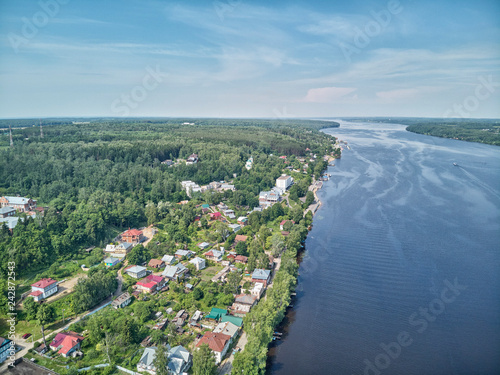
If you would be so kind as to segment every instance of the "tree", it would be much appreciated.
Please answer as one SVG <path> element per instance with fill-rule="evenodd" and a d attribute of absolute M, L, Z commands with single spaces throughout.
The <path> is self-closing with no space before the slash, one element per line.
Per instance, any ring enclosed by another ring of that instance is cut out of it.
<path fill-rule="evenodd" d="M 158 211 L 156 205 L 152 202 L 148 202 L 145 209 L 145 214 L 147 219 L 148 225 L 150 225 L 156 223 L 158 220 Z"/>
<path fill-rule="evenodd" d="M 246 242 L 242 241 L 241 241 L 237 243 L 235 247 L 236 253 L 239 255 L 247 255 L 247 246 Z"/>
<path fill-rule="evenodd" d="M 23 306 L 23 308 L 26 314 L 26 318 L 27 320 L 31 320 L 36 319 L 39 305 L 33 298 L 28 298 L 24 301 Z"/>
<path fill-rule="evenodd" d="M 231 272 L 227 275 L 226 279 L 226 283 L 224 287 L 224 292 L 227 293 L 237 294 L 238 290 L 239 284 L 242 278 L 240 274 L 237 272 Z"/>
<path fill-rule="evenodd" d="M 313 203 L 315 199 L 314 196 L 313 192 L 309 191 L 306 194 L 306 198 L 304 206 L 307 208 L 309 205 Z"/>
<path fill-rule="evenodd" d="M 217 370 L 217 366 L 215 364 L 215 356 L 214 354 L 207 344 L 202 344 L 199 349 L 194 352 L 193 357 L 193 375 L 215 375 Z"/>
<path fill-rule="evenodd" d="M 41 305 L 40 306 L 37 313 L 37 318 L 41 326 L 41 330 L 44 344 L 45 344 L 45 347 L 48 347 L 46 343 L 45 334 L 44 329 L 45 331 L 45 325 L 50 323 L 54 321 L 54 313 L 53 308 L 49 305 L 45 303 Z"/>
<path fill-rule="evenodd" d="M 157 347 L 154 360 L 153 361 L 153 365 L 155 366 L 156 372 L 157 375 L 168 375 L 168 367 L 167 367 L 169 362 L 168 355 L 168 351 L 167 351 L 165 346 L 160 344 Z"/>

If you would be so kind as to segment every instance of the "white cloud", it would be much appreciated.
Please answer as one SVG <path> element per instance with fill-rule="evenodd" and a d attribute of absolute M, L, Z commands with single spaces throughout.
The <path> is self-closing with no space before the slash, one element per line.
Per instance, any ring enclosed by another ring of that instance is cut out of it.
<path fill-rule="evenodd" d="M 326 87 L 322 88 L 316 88 L 308 90 L 306 97 L 302 101 L 306 102 L 319 103 L 331 103 L 357 90 L 356 88 L 344 87 Z"/>
<path fill-rule="evenodd" d="M 410 89 L 398 89 L 387 91 L 381 91 L 376 93 L 376 96 L 381 99 L 385 102 L 391 102 L 396 101 L 400 99 L 410 98 L 415 96 L 419 91 L 419 90 L 412 88 Z"/>

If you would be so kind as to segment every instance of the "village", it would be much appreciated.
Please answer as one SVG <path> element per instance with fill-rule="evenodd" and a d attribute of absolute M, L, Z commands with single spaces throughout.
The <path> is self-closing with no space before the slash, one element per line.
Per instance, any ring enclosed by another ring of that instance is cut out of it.
<path fill-rule="evenodd" d="M 91 247 L 86 253 L 102 257 L 100 264 L 87 264 L 80 266 L 84 274 L 78 274 L 75 283 L 101 268 L 116 273 L 117 289 L 94 310 L 79 314 L 68 308 L 60 328 L 52 331 L 46 339 L 35 341 L 33 334 L 20 332 L 17 342 L 19 353 L 41 365 L 49 366 L 50 361 L 67 364 L 67 369 L 73 363 L 86 357 L 88 329 L 78 330 L 80 323 L 99 315 L 120 311 L 135 318 L 142 304 L 147 304 L 150 309 L 143 320 L 149 333 L 140 341 L 141 351 L 135 352 L 126 365 L 116 365 L 117 369 L 125 373 L 143 373 L 156 374 L 156 353 L 162 341 L 166 341 L 168 374 L 174 375 L 187 374 L 193 364 L 193 352 L 203 346 L 208 346 L 221 375 L 230 372 L 235 353 L 244 350 L 247 339 L 244 326 L 245 318 L 273 286 L 273 280 L 280 267 L 282 254 L 294 229 L 312 226 L 312 215 L 320 206 L 315 191 L 321 187 L 321 182 L 313 179 L 308 189 L 314 197 L 302 198 L 298 205 L 289 200 L 288 191 L 296 181 L 288 172 L 307 177 L 308 162 L 316 162 L 316 155 L 310 154 L 309 158 L 300 158 L 301 170 L 285 166 L 283 174 L 276 179 L 274 188 L 259 193 L 259 206 L 245 212 L 224 202 L 213 204 L 199 202 L 199 194 L 208 190 L 222 192 L 236 189 L 233 183 L 221 181 L 202 186 L 190 181 L 181 181 L 182 186 L 190 200 L 178 202 L 179 210 L 189 206 L 196 212 L 193 221 L 197 229 L 189 243 L 176 243 L 178 248 L 161 256 L 145 260 L 141 255 L 148 246 L 159 246 L 166 233 L 155 225 L 125 230 L 102 249 Z M 11 231 L 24 216 L 18 217 L 13 214 L 43 215 L 44 209 L 36 207 L 36 201 L 21 197 L 1 197 L 1 219 Z M 48 276 L 31 284 L 31 291 L 23 293 L 24 305 L 29 298 L 44 305 L 57 299 L 62 281 Z M 193 154 L 184 163 L 198 163 L 198 155 Z M 1 338 L 2 348 L 9 346 L 11 340 Z M 253 158 L 244 165 L 248 170 L 252 168 Z M 96 364 L 91 361 L 92 365 L 106 367 L 111 363 Z M 263 212 L 273 212 L 265 218 L 261 218 Z M 332 157 L 327 155 L 323 160 L 328 163 Z M 63 324 L 72 319 L 72 325 Z M 281 339 L 277 333 L 273 339 Z M 7 355 L 0 356 L 3 362 Z"/>

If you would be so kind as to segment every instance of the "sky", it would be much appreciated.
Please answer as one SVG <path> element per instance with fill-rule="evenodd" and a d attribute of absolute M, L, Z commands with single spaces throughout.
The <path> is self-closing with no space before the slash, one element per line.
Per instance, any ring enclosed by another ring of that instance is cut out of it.
<path fill-rule="evenodd" d="M 0 0 L 0 118 L 121 116 L 134 117 L 263 117 L 267 118 L 376 116 L 500 118 L 500 0 L 445 0 L 279 1 L 244 0 L 188 1 L 118 0 L 114 1 L 40 0 Z"/>

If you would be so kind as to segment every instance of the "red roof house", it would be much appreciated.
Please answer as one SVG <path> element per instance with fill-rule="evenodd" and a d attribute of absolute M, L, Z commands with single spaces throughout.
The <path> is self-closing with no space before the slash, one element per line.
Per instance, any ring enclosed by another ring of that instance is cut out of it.
<path fill-rule="evenodd" d="M 156 268 L 161 268 L 165 266 L 165 265 L 164 261 L 157 259 L 151 259 L 148 264 L 149 267 Z"/>
<path fill-rule="evenodd" d="M 222 214 L 220 212 L 216 212 L 214 213 L 210 213 L 210 219 L 213 220 L 217 220 L 221 218 Z"/>
<path fill-rule="evenodd" d="M 231 336 L 220 333 L 215 333 L 210 331 L 205 333 L 205 334 L 195 346 L 199 348 L 203 344 L 207 344 L 214 353 L 216 358 L 216 364 L 220 363 L 222 359 L 227 351 L 231 338 Z"/>
<path fill-rule="evenodd" d="M 36 301 L 39 301 L 50 296 L 51 295 L 57 292 L 58 288 L 56 280 L 49 278 L 44 278 L 33 284 L 31 284 L 32 290 L 30 294 Z"/>
<path fill-rule="evenodd" d="M 248 260 L 248 257 L 241 255 L 237 255 L 235 258 L 235 262 L 246 264 Z"/>
<path fill-rule="evenodd" d="M 164 286 L 165 282 L 163 277 L 161 276 L 149 275 L 140 281 L 136 283 L 136 285 L 137 289 L 141 290 L 144 292 L 152 293 L 160 289 Z"/>
<path fill-rule="evenodd" d="M 84 338 L 76 333 L 77 332 L 69 331 L 64 333 L 58 333 L 50 344 L 49 347 L 53 350 L 57 350 L 59 349 L 58 353 L 66 357 L 76 350 L 79 349 L 80 345 Z"/>
<path fill-rule="evenodd" d="M 122 233 L 122 241 L 124 242 L 133 243 L 137 243 L 141 242 L 143 234 L 144 233 L 140 230 L 136 229 L 130 229 Z"/>
<path fill-rule="evenodd" d="M 245 242 L 247 240 L 248 236 L 244 235 L 236 235 L 235 240 L 234 242 L 237 243 L 241 241 L 241 242 Z"/>

